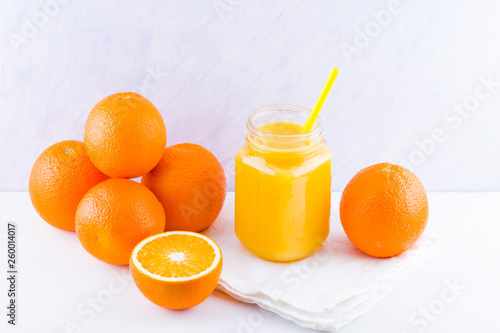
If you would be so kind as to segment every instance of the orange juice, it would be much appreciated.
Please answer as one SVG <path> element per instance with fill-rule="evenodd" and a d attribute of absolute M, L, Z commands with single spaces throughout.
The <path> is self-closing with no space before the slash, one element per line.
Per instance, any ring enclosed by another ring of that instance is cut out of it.
<path fill-rule="evenodd" d="M 331 152 L 324 143 L 319 119 L 311 132 L 300 134 L 303 124 L 309 113 L 307 109 L 289 105 L 268 107 L 258 110 L 251 116 L 247 125 L 248 131 L 246 138 L 247 143 L 240 148 L 236 156 L 236 175 L 235 232 L 240 241 L 253 253 L 266 260 L 284 262 L 297 260 L 307 257 L 317 249 L 329 234 L 330 201 L 331 189 Z"/>

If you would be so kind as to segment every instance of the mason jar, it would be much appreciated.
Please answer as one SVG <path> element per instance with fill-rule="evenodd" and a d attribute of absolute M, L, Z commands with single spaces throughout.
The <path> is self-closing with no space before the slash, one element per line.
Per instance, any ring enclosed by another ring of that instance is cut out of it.
<path fill-rule="evenodd" d="M 249 117 L 247 124 L 246 143 L 238 150 L 235 160 L 236 171 L 235 182 L 235 234 L 245 247 L 256 255 L 266 260 L 280 262 L 287 262 L 302 259 L 312 254 L 328 236 L 331 204 L 331 152 L 325 143 L 322 134 L 321 119 L 317 119 L 312 130 L 303 134 L 299 133 L 310 113 L 308 109 L 293 105 L 282 104 L 267 106 L 257 110 Z"/>

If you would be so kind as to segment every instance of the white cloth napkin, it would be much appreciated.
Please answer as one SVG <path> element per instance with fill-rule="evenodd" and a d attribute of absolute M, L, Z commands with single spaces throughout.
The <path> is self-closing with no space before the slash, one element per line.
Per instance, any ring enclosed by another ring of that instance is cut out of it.
<path fill-rule="evenodd" d="M 223 268 L 217 289 L 222 291 L 239 300 L 256 304 L 304 327 L 324 331 L 336 331 L 367 311 L 396 286 L 407 274 L 427 257 L 435 248 L 437 244 L 436 237 L 424 234 L 414 246 L 402 254 L 392 258 L 379 259 L 368 256 L 355 248 L 345 235 L 338 217 L 338 209 L 332 204 L 331 232 L 324 244 L 311 257 L 292 263 L 274 263 L 260 259 L 245 248 L 236 237 L 234 231 L 234 193 L 228 193 L 225 207 L 214 224 L 203 233 L 215 240 L 221 248 L 223 256 Z"/>

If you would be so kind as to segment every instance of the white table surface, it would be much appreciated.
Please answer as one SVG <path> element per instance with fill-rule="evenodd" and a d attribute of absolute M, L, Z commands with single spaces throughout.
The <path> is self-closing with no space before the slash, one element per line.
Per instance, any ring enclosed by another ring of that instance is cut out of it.
<path fill-rule="evenodd" d="M 32 207 L 27 193 L 0 193 L 0 244 L 2 275 L 0 286 L 2 312 L 6 312 L 6 252 L 6 231 L 8 220 L 17 223 L 19 272 L 18 287 L 18 327 L 7 326 L 5 313 L 1 314 L 0 332 L 17 332 L 108 332 L 112 329 L 117 332 L 312 332 L 254 305 L 242 303 L 218 291 L 197 307 L 181 311 L 173 311 L 160 308 L 148 301 L 133 284 L 127 267 L 116 267 L 99 262 L 84 251 L 74 233 L 61 231 L 50 226 L 39 217 Z M 394 290 L 367 313 L 342 329 L 342 333 L 359 332 L 409 333 L 416 332 L 500 332 L 500 240 L 500 193 L 429 193 L 430 217 L 427 231 L 439 236 L 439 246 L 435 253 L 413 272 Z M 334 193 L 333 198 L 332 214 L 338 214 L 339 193 Z M 432 307 L 429 320 L 418 314 L 419 309 Z M 449 283 L 461 285 L 458 291 L 447 290 Z M 96 309 L 92 311 L 91 302 L 98 298 Z M 70 325 L 77 325 L 73 331 Z"/>

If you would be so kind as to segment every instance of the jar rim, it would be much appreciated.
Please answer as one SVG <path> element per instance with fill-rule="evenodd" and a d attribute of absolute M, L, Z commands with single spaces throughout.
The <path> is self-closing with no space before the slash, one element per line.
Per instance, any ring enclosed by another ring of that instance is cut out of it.
<path fill-rule="evenodd" d="M 253 150 L 260 153 L 275 153 L 281 156 L 303 155 L 305 156 L 314 153 L 319 146 L 324 142 L 322 135 L 321 119 L 317 119 L 311 131 L 301 134 L 278 134 L 266 132 L 259 130 L 260 125 L 276 122 L 293 122 L 303 124 L 309 116 L 311 111 L 306 108 L 297 105 L 287 104 L 272 104 L 258 109 L 253 112 L 248 119 L 246 141 Z"/>
<path fill-rule="evenodd" d="M 254 123 L 258 115 L 268 114 L 275 112 L 282 112 L 300 114 L 308 117 L 311 111 L 307 108 L 298 105 L 290 104 L 272 104 L 260 108 L 254 111 L 249 117 L 247 123 L 247 129 L 256 135 L 262 138 L 277 138 L 277 139 L 295 142 L 297 141 L 306 140 L 321 134 L 322 130 L 321 125 L 321 119 L 319 116 L 315 122 L 311 131 L 301 134 L 294 134 L 290 135 L 282 134 L 276 134 L 260 131 Z"/>

